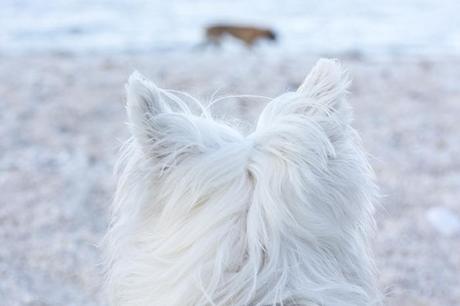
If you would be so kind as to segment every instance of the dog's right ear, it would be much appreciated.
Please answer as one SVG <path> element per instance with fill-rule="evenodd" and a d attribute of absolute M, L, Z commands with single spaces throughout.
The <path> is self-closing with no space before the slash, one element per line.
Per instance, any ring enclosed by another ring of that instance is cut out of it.
<path fill-rule="evenodd" d="M 288 93 L 277 98 L 270 102 L 265 108 L 259 118 L 258 127 L 273 125 L 277 118 L 282 118 L 287 115 L 305 115 L 309 116 L 318 115 L 325 117 L 329 117 L 333 116 L 344 124 L 348 124 L 351 120 L 352 115 L 346 97 L 350 83 L 350 80 L 347 73 L 339 62 L 329 59 L 320 59 L 316 64 L 295 93 Z"/>

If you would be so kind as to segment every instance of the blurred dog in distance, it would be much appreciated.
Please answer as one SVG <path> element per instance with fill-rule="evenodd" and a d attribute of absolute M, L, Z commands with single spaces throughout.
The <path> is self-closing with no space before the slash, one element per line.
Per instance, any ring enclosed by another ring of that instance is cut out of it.
<path fill-rule="evenodd" d="M 297 90 L 272 99 L 261 113 L 254 131 L 246 136 L 230 125 L 214 118 L 210 110 L 194 98 L 186 94 L 161 89 L 137 73 L 130 77 L 127 87 L 127 112 L 131 138 L 125 146 L 118 167 L 119 180 L 114 202 L 112 222 L 106 239 L 108 269 L 107 286 L 112 306 L 140 306 L 163 305 L 174 306 L 217 305 L 368 306 L 381 304 L 369 242 L 374 230 L 374 203 L 377 193 L 372 172 L 356 132 L 351 126 L 352 112 L 347 100 L 348 77 L 339 63 L 332 60 L 320 60 Z"/>
<path fill-rule="evenodd" d="M 276 33 L 272 30 L 267 28 L 263 28 L 252 26 L 243 26 L 220 24 L 218 25 L 211 25 L 206 28 L 206 42 L 213 45 L 220 45 L 222 41 L 225 37 L 230 36 L 243 42 L 247 47 L 251 47 L 255 45 L 258 41 L 266 40 L 267 41 L 276 41 L 277 37 Z"/>

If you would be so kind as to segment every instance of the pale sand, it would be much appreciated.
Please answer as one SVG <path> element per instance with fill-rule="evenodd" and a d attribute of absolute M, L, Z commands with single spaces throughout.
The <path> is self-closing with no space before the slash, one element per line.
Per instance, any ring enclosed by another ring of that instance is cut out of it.
<path fill-rule="evenodd" d="M 114 187 L 114 180 L 111 175 L 120 141 L 126 138 L 123 87 L 130 72 L 135 68 L 157 81 L 161 86 L 188 91 L 200 98 L 209 99 L 217 88 L 219 96 L 236 93 L 274 96 L 296 86 L 315 61 L 312 57 L 302 58 L 291 55 L 276 57 L 260 54 L 209 54 L 189 56 L 73 57 L 64 56 L 0 57 L 0 305 L 102 305 L 100 251 L 97 246 L 107 226 L 108 210 Z M 400 59 L 376 61 L 349 58 L 344 60 L 354 79 L 351 98 L 355 111 L 355 126 L 371 156 L 384 196 L 378 214 L 379 229 L 375 244 L 381 286 L 388 292 L 388 305 L 417 306 L 460 305 L 460 233 L 446 236 L 437 231 L 426 218 L 428 208 L 439 206 L 449 208 L 454 215 L 460 216 L 460 59 Z M 228 99 L 219 106 L 223 114 L 238 113 L 243 120 L 252 120 L 263 102 L 255 99 Z"/>

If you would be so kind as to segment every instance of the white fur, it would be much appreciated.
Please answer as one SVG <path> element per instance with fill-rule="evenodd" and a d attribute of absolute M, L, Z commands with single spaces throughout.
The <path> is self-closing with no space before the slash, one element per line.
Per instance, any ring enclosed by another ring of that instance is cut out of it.
<path fill-rule="evenodd" d="M 226 124 L 219 122 L 198 102 L 186 103 L 170 92 L 161 89 L 135 72 L 127 85 L 129 126 L 133 137 L 125 147 L 119 168 L 119 182 L 114 204 L 113 220 L 107 237 L 108 262 L 108 287 L 111 304 L 119 306 L 232 305 L 309 305 L 340 306 L 381 305 L 374 278 L 374 270 L 368 246 L 368 235 L 373 232 L 373 203 L 377 189 L 372 181 L 372 173 L 355 132 L 350 126 L 351 111 L 345 98 L 349 81 L 341 66 L 333 60 L 320 60 L 297 92 L 287 93 L 271 101 L 261 114 L 255 131 L 246 137 Z"/>

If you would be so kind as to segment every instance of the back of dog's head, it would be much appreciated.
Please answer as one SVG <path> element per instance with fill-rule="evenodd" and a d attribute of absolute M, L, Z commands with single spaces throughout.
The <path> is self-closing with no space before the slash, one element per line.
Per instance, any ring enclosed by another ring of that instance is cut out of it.
<path fill-rule="evenodd" d="M 294 302 L 298 305 L 369 305 L 378 297 L 373 282 L 373 264 L 367 252 L 367 236 L 372 227 L 372 201 L 376 191 L 371 179 L 371 172 L 354 130 L 350 127 L 351 111 L 346 100 L 346 93 L 349 81 L 341 66 L 333 61 L 321 60 L 297 91 L 282 95 L 271 101 L 262 112 L 253 133 L 246 136 L 227 124 L 215 120 L 207 109 L 198 102 L 187 103 L 170 92 L 160 89 L 139 75 L 134 73 L 127 86 L 129 127 L 133 137 L 126 149 L 116 200 L 115 222 L 109 234 L 110 270 L 109 285 L 113 300 L 119 305 L 199 305 L 211 302 L 217 305 L 272 304 Z"/>

